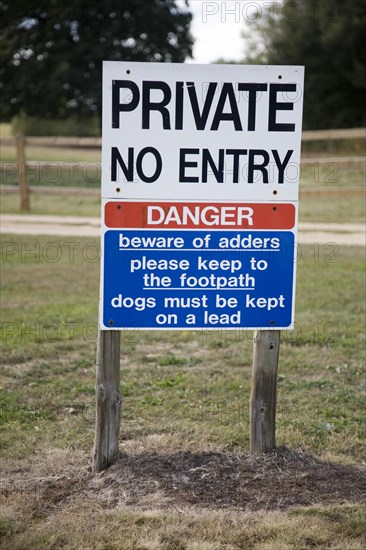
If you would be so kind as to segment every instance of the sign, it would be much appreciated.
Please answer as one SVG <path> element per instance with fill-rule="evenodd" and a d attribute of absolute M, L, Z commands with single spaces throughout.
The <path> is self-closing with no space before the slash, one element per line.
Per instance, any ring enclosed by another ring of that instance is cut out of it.
<path fill-rule="evenodd" d="M 102 211 L 102 255 L 100 325 L 105 329 L 141 328 L 148 329 L 268 328 L 285 329 L 294 327 L 295 255 L 302 109 L 303 67 L 206 65 L 105 62 L 103 68 Z"/>

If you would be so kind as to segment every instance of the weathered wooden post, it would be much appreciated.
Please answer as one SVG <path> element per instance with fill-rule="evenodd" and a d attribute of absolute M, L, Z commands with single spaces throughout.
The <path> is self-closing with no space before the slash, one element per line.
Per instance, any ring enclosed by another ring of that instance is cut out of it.
<path fill-rule="evenodd" d="M 30 211 L 29 189 L 26 172 L 25 144 L 25 139 L 23 135 L 19 134 L 16 137 L 16 151 L 18 170 L 19 178 L 20 200 L 20 209 Z"/>
<path fill-rule="evenodd" d="M 252 454 L 259 453 L 265 453 L 271 450 L 275 447 L 275 428 L 276 406 L 277 382 L 278 363 L 280 343 L 280 330 L 257 330 L 254 335 L 253 348 L 253 359 L 252 382 L 250 404 L 250 450 Z"/>
<path fill-rule="evenodd" d="M 120 331 L 114 331 L 99 331 L 98 337 L 97 350 L 96 391 L 96 416 L 95 433 L 93 457 L 93 471 L 98 472 L 108 467 L 118 458 L 119 450 L 119 437 L 121 406 L 122 401 L 120 387 Z"/>

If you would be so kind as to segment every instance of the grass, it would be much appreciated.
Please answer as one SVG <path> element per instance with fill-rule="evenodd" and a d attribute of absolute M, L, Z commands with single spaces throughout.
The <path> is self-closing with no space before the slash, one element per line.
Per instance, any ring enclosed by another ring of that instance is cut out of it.
<path fill-rule="evenodd" d="M 300 221 L 313 222 L 317 221 L 330 222 L 363 222 L 365 218 L 365 197 L 363 193 L 365 182 L 365 168 L 363 164 L 351 163 L 347 165 L 332 163 L 321 164 L 304 165 L 301 170 L 300 190 L 309 191 L 324 191 L 335 188 L 340 190 L 340 194 L 320 196 L 305 194 L 301 196 L 299 214 Z M 39 160 L 52 162 L 46 169 L 38 165 L 29 171 L 28 178 L 30 185 L 48 185 L 53 188 L 69 186 L 74 188 L 87 187 L 100 189 L 100 169 L 97 164 L 100 160 L 100 152 L 88 149 L 48 148 L 35 148 L 27 147 L 27 156 L 28 160 Z M 43 193 L 31 195 L 31 206 L 33 214 L 100 216 L 99 200 L 95 196 L 55 194 L 48 195 Z M 1 213 L 19 213 L 19 196 L 15 193 L 1 195 Z M 9 185 L 16 184 L 18 177 L 15 165 L 11 164 L 0 172 L 0 183 Z M 2 147 L 0 153 L 0 161 L 15 161 L 15 151 L 13 147 Z M 62 164 L 66 162 L 85 162 L 90 163 L 88 167 L 69 168 Z M 343 193 L 346 188 L 352 188 L 348 194 Z M 9 132 L 5 127 L 4 132 Z"/>
<path fill-rule="evenodd" d="M 361 550 L 363 548 L 362 529 L 365 520 L 362 506 L 331 507 L 323 509 L 314 507 L 307 510 L 295 509 L 289 514 L 278 512 L 244 515 L 237 512 L 191 511 L 179 510 L 168 513 L 157 509 L 144 511 L 120 508 L 107 512 L 92 506 L 82 511 L 71 504 L 66 512 L 56 512 L 47 523 L 32 527 L 22 534 L 20 521 L 6 523 L 2 529 L 10 535 L 18 533 L 14 546 L 7 547 L 19 550 L 26 547 L 39 548 L 64 548 L 76 550 L 90 548 L 114 550 L 256 550 L 288 550 L 314 548 L 324 548 Z"/>
<path fill-rule="evenodd" d="M 321 196 L 300 196 L 299 205 L 299 222 L 343 223 L 364 223 L 366 218 L 365 215 L 365 195 L 349 195 L 345 194 L 336 196 L 329 195 Z"/>
<path fill-rule="evenodd" d="M 310 222 L 321 221 L 326 222 L 363 222 L 365 218 L 365 197 L 364 193 L 365 177 L 365 167 L 361 164 L 338 165 L 333 163 L 321 164 L 304 165 L 301 171 L 300 190 L 313 192 L 340 189 L 339 194 L 317 195 L 302 194 L 300 198 L 299 220 Z M 29 171 L 28 178 L 31 185 L 48 185 L 53 188 L 71 186 L 76 190 L 82 187 L 89 187 L 97 190 L 100 186 L 100 168 L 96 165 L 100 160 L 100 152 L 86 149 L 48 148 L 27 148 L 27 157 L 32 160 L 57 161 L 46 168 L 38 166 Z M 31 197 L 31 208 L 33 214 L 100 216 L 100 204 L 97 197 L 78 194 L 69 196 L 62 193 L 42 194 L 35 193 Z M 1 195 L 1 213 L 19 213 L 19 197 L 17 193 Z M 0 183 L 10 185 L 17 183 L 18 177 L 15 165 L 11 164 L 0 173 Z M 0 154 L 0 160 L 14 161 L 15 155 L 14 148 L 2 147 Z M 88 167 L 70 168 L 62 164 L 67 161 L 91 163 Z M 346 188 L 351 188 L 348 193 L 343 193 Z"/>
<path fill-rule="evenodd" d="M 88 162 L 93 163 L 100 162 L 101 153 L 98 149 L 85 148 L 49 147 L 38 147 L 26 146 L 26 159 L 34 161 L 63 162 Z M 1 146 L 0 157 L 0 161 L 16 161 L 16 156 L 15 147 L 6 145 L 7 146 Z"/>
<path fill-rule="evenodd" d="M 27 160 L 36 161 L 33 166 L 27 168 L 27 180 L 30 186 L 35 186 L 40 185 L 44 186 L 79 187 L 92 187 L 96 188 L 100 187 L 101 176 L 100 161 L 100 152 L 87 149 L 76 148 L 72 149 L 60 148 L 51 148 L 47 149 L 33 148 L 29 148 Z M 19 180 L 19 175 L 15 159 L 5 157 L 13 155 L 6 155 L 7 147 L 1 147 L 0 161 L 6 161 L 0 171 L 0 183 L 4 185 L 16 185 Z M 72 162 L 76 164 L 74 166 L 67 164 Z M 47 162 L 46 165 L 40 163 Z"/>
<path fill-rule="evenodd" d="M 80 148 L 69 149 L 65 148 L 36 148 L 28 147 L 27 152 L 27 160 L 49 162 L 46 166 L 38 164 L 27 170 L 28 181 L 31 186 L 40 185 L 80 187 L 99 187 L 101 179 L 100 166 L 100 151 Z M 363 162 L 345 164 L 315 162 L 310 165 L 302 165 L 300 176 L 300 188 L 324 189 L 336 187 L 343 189 L 349 187 L 363 187 L 365 180 L 365 167 Z M 15 156 L 12 152 L 13 148 L 3 146 L 0 150 L 0 162 L 6 162 L 0 173 L 0 184 L 13 185 L 18 183 L 19 176 L 17 169 Z M 75 167 L 71 167 L 66 164 L 72 162 L 77 163 Z M 291 173 L 289 177 L 294 180 L 295 176 Z M 85 166 L 80 163 L 87 163 Z"/>
<path fill-rule="evenodd" d="M 0 535 L 5 549 L 29 548 L 131 550 L 304 550 L 308 548 L 364 549 L 365 508 L 357 504 L 299 507 L 283 511 L 244 512 L 168 505 L 159 491 L 141 502 L 113 504 L 100 498 L 100 483 L 104 483 L 113 495 L 113 479 L 108 487 L 108 472 L 96 477 L 90 489 L 71 490 L 87 472 L 94 436 L 94 394 L 99 272 L 97 240 L 91 239 L 2 235 L 1 330 L 0 428 L 2 481 L 1 495 L 6 504 L 0 508 Z M 363 247 L 338 247 L 331 263 L 325 249 L 316 254 L 313 246 L 301 246 L 302 254 L 298 262 L 296 329 L 282 334 L 278 382 L 277 443 L 342 463 L 364 464 L 365 297 L 364 254 Z M 244 331 L 150 332 L 122 331 L 121 360 L 121 385 L 123 400 L 121 451 L 133 454 L 218 451 L 229 454 L 249 450 L 249 407 L 253 333 Z M 361 222 L 365 219 L 364 203 L 358 195 L 303 197 L 300 203 L 300 221 Z M 99 197 L 32 194 L 32 214 L 100 216 Z M 363 174 L 350 169 L 336 182 L 315 181 L 312 168 L 303 173 L 305 187 L 362 186 Z M 2 194 L 1 212 L 19 213 L 19 197 L 15 194 Z M 12 490 L 4 488 L 10 479 Z"/>
<path fill-rule="evenodd" d="M 339 195 L 337 196 L 301 196 L 299 204 L 299 222 L 305 222 L 344 223 L 348 222 L 361 223 L 365 222 L 365 201 L 363 195 Z M 83 195 L 72 195 L 53 193 L 49 195 L 36 193 L 31 196 L 31 214 L 40 215 L 44 214 L 51 215 L 88 216 L 100 216 L 100 197 Z M 18 193 L 3 193 L 0 197 L 0 213 L 20 214 L 19 205 L 20 199 Z"/>
<path fill-rule="evenodd" d="M 12 131 L 11 124 L 9 123 L 0 123 L 0 136 L 3 137 L 8 137 L 12 135 Z"/>
<path fill-rule="evenodd" d="M 79 468 L 88 464 L 93 441 L 94 411 L 94 384 L 98 287 L 98 262 L 86 262 L 86 249 L 98 244 L 88 239 L 4 236 L 2 244 L 2 324 L 1 437 L 4 471 L 47 471 L 67 472 L 73 455 L 79 456 Z M 364 456 L 364 298 L 362 294 L 364 251 L 362 247 L 339 247 L 335 264 L 315 256 L 311 247 L 305 247 L 298 265 L 297 326 L 294 332 L 282 333 L 278 393 L 277 439 L 279 443 L 341 462 L 361 464 Z M 54 508 L 49 491 L 36 496 L 28 493 L 24 484 L 24 492 L 9 495 L 0 528 L 7 548 L 39 548 L 192 549 L 238 549 L 362 548 L 364 513 L 359 505 L 319 506 L 282 512 L 241 513 L 234 511 L 160 509 L 159 502 L 150 501 L 143 509 L 124 505 L 105 509 L 94 496 Z M 248 404 L 250 395 L 252 333 L 243 331 L 177 332 L 173 336 L 168 332 L 122 331 L 121 365 L 123 401 L 122 448 L 128 452 L 162 452 L 215 450 L 232 453 L 248 450 L 249 440 Z M 61 252 L 59 262 L 53 263 L 51 253 L 57 246 Z M 61 461 L 57 449 L 65 450 Z"/>
<path fill-rule="evenodd" d="M 71 445 L 92 445 L 92 413 L 94 400 L 94 368 L 98 290 L 98 262 L 85 260 L 98 245 L 92 240 L 67 238 L 37 238 L 8 236 L 3 238 L 2 305 L 3 408 L 4 420 L 2 436 L 5 456 L 24 457 L 35 440 L 37 448 Z M 363 247 L 340 247 L 333 263 L 326 263 L 327 258 L 315 258 L 312 248 L 304 246 L 298 266 L 297 327 L 294 332 L 283 332 L 279 381 L 278 438 L 290 447 L 297 447 L 341 460 L 361 460 L 364 452 L 362 423 L 364 419 L 362 396 L 364 348 L 363 328 L 365 303 L 360 294 L 364 282 L 363 268 Z M 252 333 L 244 331 L 177 332 L 172 340 L 170 332 L 125 331 L 122 335 L 122 389 L 124 396 L 124 427 L 131 437 L 138 438 L 163 431 L 189 433 L 195 449 L 210 444 L 231 452 L 248 446 L 248 408 L 250 381 Z M 80 414 L 69 416 L 67 409 L 74 406 Z M 56 248 L 60 260 L 54 263 Z"/>
<path fill-rule="evenodd" d="M 28 171 L 28 180 L 31 185 L 74 186 L 100 187 L 100 166 L 101 154 L 99 149 L 56 147 L 35 147 L 27 146 L 26 151 L 26 158 L 30 161 L 41 161 L 51 163 L 45 167 L 38 165 Z M 332 162 L 316 162 L 301 166 L 300 179 L 301 188 L 321 188 L 338 187 L 342 188 L 349 187 L 363 187 L 365 182 L 365 165 L 364 161 L 344 163 Z M 0 146 L 0 162 L 9 162 L 8 166 L 2 168 L 0 175 L 0 183 L 10 185 L 17 184 L 18 176 L 15 163 L 16 159 L 15 146 Z M 72 168 L 63 164 L 67 162 L 82 163 L 89 163 L 89 166 Z M 10 134 L 6 125 L 0 125 L 0 133 L 5 136 Z M 290 167 L 288 177 L 295 179 L 298 175 Z M 364 153 L 364 149 L 358 150 L 357 147 L 355 151 L 361 157 Z M 342 151 L 337 149 L 333 155 L 342 155 Z M 329 151 L 323 151 L 322 156 L 329 157 Z"/>
<path fill-rule="evenodd" d="M 303 165 L 301 169 L 300 189 L 316 189 L 320 188 L 324 190 L 336 187 L 343 189 L 349 187 L 357 187 L 362 188 L 365 183 L 365 171 L 364 162 L 360 164 L 356 163 L 345 164 L 341 163 L 315 163 L 311 165 Z"/>
<path fill-rule="evenodd" d="M 70 195 L 63 193 L 42 194 L 44 193 L 31 194 L 30 200 L 31 206 L 31 212 L 20 211 L 20 198 L 18 193 L 4 193 L 0 195 L 0 212 L 3 214 L 25 214 L 30 213 L 36 215 L 51 215 L 86 216 L 100 216 L 100 197 L 93 195 Z"/>

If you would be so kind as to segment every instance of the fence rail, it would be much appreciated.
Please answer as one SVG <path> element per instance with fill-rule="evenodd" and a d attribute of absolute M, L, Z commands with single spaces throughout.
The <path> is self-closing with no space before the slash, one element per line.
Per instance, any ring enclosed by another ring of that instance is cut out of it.
<path fill-rule="evenodd" d="M 14 137 L 4 137 L 0 136 L 0 145 L 5 146 L 15 147 L 17 160 L 13 162 L 9 161 L 0 162 L 0 170 L 6 169 L 10 166 L 16 167 L 19 179 L 19 186 L 21 201 L 21 210 L 30 210 L 29 199 L 30 190 L 27 179 L 27 169 L 37 167 L 57 165 L 72 168 L 81 168 L 93 165 L 100 166 L 100 163 L 43 161 L 26 161 L 25 146 L 34 147 L 59 148 L 101 149 L 101 138 L 85 137 L 41 137 L 23 136 L 19 135 Z M 366 140 L 366 128 L 352 128 L 350 129 L 338 129 L 306 131 L 302 133 L 302 142 L 321 141 L 328 141 L 361 139 Z M 336 156 L 307 158 L 303 157 L 300 164 L 307 165 L 315 164 L 322 165 L 333 163 L 349 164 L 354 163 L 365 163 L 365 156 Z"/>
<path fill-rule="evenodd" d="M 30 137 L 24 137 L 24 145 L 34 147 L 68 147 L 91 148 L 96 149 L 101 147 L 102 139 L 95 137 L 60 137 L 56 136 L 44 137 Z M 353 128 L 349 129 L 341 129 L 319 130 L 306 131 L 302 132 L 302 142 L 315 141 L 328 141 L 339 140 L 366 139 L 366 128 Z M 4 137 L 0 136 L 0 143 L 4 146 L 15 146 L 16 137 L 12 136 Z"/>
<path fill-rule="evenodd" d="M 337 140 L 366 139 L 366 128 L 352 128 L 350 129 L 338 129 L 322 130 L 304 131 L 302 134 L 302 141 L 321 141 L 325 140 L 330 141 Z"/>
<path fill-rule="evenodd" d="M 56 137 L 51 136 L 47 137 L 24 137 L 24 144 L 27 146 L 34 147 L 67 148 L 72 147 L 97 149 L 101 147 L 101 138 L 77 137 Z M 0 143 L 4 146 L 11 146 L 15 145 L 16 137 L 12 136 L 5 137 L 0 137 Z"/>

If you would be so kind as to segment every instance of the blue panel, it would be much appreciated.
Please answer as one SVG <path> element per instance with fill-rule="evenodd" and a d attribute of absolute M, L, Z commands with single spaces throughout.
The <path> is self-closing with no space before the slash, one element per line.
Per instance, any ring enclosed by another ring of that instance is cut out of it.
<path fill-rule="evenodd" d="M 121 328 L 194 329 L 211 328 L 286 328 L 292 323 L 294 266 L 294 234 L 287 231 L 177 231 L 109 230 L 104 235 L 104 262 L 103 321 L 106 327 Z M 155 239 L 170 238 L 179 240 L 169 243 Z"/>

